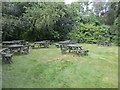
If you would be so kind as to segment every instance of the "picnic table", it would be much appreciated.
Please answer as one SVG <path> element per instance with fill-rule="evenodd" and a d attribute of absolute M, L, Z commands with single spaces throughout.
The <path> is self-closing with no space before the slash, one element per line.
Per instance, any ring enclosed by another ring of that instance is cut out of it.
<path fill-rule="evenodd" d="M 10 49 L 10 53 L 11 52 L 15 51 L 20 52 L 21 55 L 21 52 L 23 45 L 9 45 L 8 48 Z"/>
<path fill-rule="evenodd" d="M 106 46 L 111 46 L 111 42 L 109 41 L 101 41 L 97 42 L 98 47 L 99 45 Z"/>
<path fill-rule="evenodd" d="M 48 48 L 48 42 L 46 41 L 41 41 L 39 42 L 34 42 L 34 43 L 33 47 L 38 46 L 38 47 L 45 46 L 43 47 Z"/>
<path fill-rule="evenodd" d="M 73 51 L 76 50 L 80 50 L 78 49 L 82 50 L 82 46 L 81 45 L 73 44 L 69 44 L 65 46 L 69 47 L 68 48 L 70 53 L 72 49 Z"/>
<path fill-rule="evenodd" d="M 65 40 L 67 41 L 59 41 L 57 45 L 56 43 L 56 47 L 59 48 L 64 45 L 66 45 L 70 43 L 70 40 Z"/>
<path fill-rule="evenodd" d="M 25 45 L 25 40 L 13 40 L 14 42 L 18 42 L 18 43 L 23 45 L 24 43 Z"/>
<path fill-rule="evenodd" d="M 3 62 L 8 63 L 10 64 L 13 63 L 12 60 L 12 58 L 13 54 L 7 53 L 5 52 L 9 49 L 7 48 L 2 48 L 1 50 L 0 48 L 0 53 L 2 57 L 2 63 L 5 63 Z"/>
<path fill-rule="evenodd" d="M 84 49 L 83 50 L 81 45 L 73 44 L 70 44 L 66 45 L 62 45 L 60 46 L 61 50 L 61 53 L 64 54 L 65 54 L 68 49 L 70 53 L 71 51 L 74 52 L 74 53 L 79 55 L 80 53 L 82 56 L 82 52 L 84 55 L 88 55 L 88 51 L 90 50 Z"/>
<path fill-rule="evenodd" d="M 3 41 L 2 44 L 4 45 L 8 45 L 19 44 L 21 42 L 19 41 Z"/>
<path fill-rule="evenodd" d="M 26 40 L 14 40 L 17 41 L 24 42 Z"/>
<path fill-rule="evenodd" d="M 78 43 L 74 40 L 67 40 L 65 41 L 61 41 L 57 43 L 59 44 L 56 44 L 56 47 L 59 48 L 62 46 L 60 45 L 65 45 L 74 44 Z"/>
<path fill-rule="evenodd" d="M 67 41 L 63 41 L 57 42 L 60 44 L 69 44 L 70 42 L 70 40 L 65 40 Z"/>

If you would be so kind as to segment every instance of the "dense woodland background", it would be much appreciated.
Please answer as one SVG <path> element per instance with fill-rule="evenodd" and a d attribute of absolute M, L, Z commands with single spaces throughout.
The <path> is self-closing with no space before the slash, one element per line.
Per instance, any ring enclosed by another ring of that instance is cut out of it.
<path fill-rule="evenodd" d="M 31 2 L 33 3 L 27 2 L 9 2 L 3 2 L 2 5 L 2 40 L 13 40 L 24 39 L 30 41 L 49 40 L 53 40 L 57 41 L 70 39 L 72 40 L 76 40 L 81 43 L 95 43 L 98 41 L 110 41 L 114 43 L 116 43 L 116 45 L 120 45 L 120 43 L 118 43 L 119 37 L 119 31 L 120 31 L 119 27 L 120 15 L 119 16 L 120 10 L 120 2 L 95 2 L 93 3 L 89 2 L 85 2 L 79 3 L 81 2 L 75 2 L 71 4 L 66 4 L 63 2 Z M 90 4 L 92 4 L 92 9 L 88 9 Z"/>

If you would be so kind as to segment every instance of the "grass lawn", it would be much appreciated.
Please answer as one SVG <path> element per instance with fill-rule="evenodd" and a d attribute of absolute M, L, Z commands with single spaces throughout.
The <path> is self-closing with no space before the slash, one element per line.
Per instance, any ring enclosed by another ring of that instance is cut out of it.
<path fill-rule="evenodd" d="M 114 46 L 108 47 L 98 46 L 94 44 L 80 44 L 84 47 L 83 48 L 88 49 L 90 50 L 89 55 L 90 56 L 74 56 L 71 54 L 62 55 L 59 48 L 57 48 L 53 45 L 46 49 L 47 48 L 35 49 L 30 49 L 30 54 L 27 55 L 15 56 L 13 58 L 14 63 L 10 65 L 9 64 L 3 65 L 2 70 L 2 80 L 3 88 L 117 88 L 118 86 L 118 47 Z"/>

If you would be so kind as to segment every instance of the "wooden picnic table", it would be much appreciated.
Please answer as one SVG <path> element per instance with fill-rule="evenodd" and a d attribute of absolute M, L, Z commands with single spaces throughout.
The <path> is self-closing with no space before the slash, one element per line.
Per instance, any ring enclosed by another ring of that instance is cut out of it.
<path fill-rule="evenodd" d="M 107 46 L 111 46 L 111 42 L 109 41 L 100 41 L 96 43 L 98 44 L 97 45 Z"/>
<path fill-rule="evenodd" d="M 21 42 L 19 41 L 3 41 L 2 44 L 4 45 L 8 45 L 19 44 Z"/>
<path fill-rule="evenodd" d="M 20 48 L 24 46 L 22 45 L 9 45 L 8 47 L 9 49 Z"/>
<path fill-rule="evenodd" d="M 42 41 L 38 42 L 34 42 L 34 45 L 37 45 L 38 47 L 45 46 L 43 47 L 48 48 L 48 44 L 47 41 Z"/>
<path fill-rule="evenodd" d="M 3 45 L 7 45 L 14 44 L 14 42 L 12 41 L 3 41 L 2 43 Z"/>
<path fill-rule="evenodd" d="M 67 40 L 65 41 L 61 41 L 57 43 L 59 44 L 56 44 L 56 48 L 57 46 L 58 48 L 64 45 L 74 44 L 78 43 L 76 41 L 72 40 Z"/>
<path fill-rule="evenodd" d="M 60 44 L 69 44 L 70 42 L 70 40 L 65 40 L 67 41 L 63 41 L 57 42 Z"/>
<path fill-rule="evenodd" d="M 83 50 L 81 45 L 73 44 L 69 44 L 65 45 L 61 45 L 60 47 L 61 49 L 61 53 L 64 54 L 65 54 L 68 49 L 70 53 L 71 51 L 74 52 L 74 53 L 79 55 L 80 53 L 82 55 L 81 53 L 85 54 L 84 55 L 88 55 L 88 51 L 90 50 L 84 49 Z"/>
<path fill-rule="evenodd" d="M 0 48 L 0 53 L 5 51 L 9 49 L 6 48 L 2 48 L 1 50 Z"/>
<path fill-rule="evenodd" d="M 12 51 L 17 50 L 19 52 L 20 52 L 21 55 L 21 51 L 24 45 L 9 45 L 8 47 L 10 50 L 11 53 Z"/>
<path fill-rule="evenodd" d="M 25 40 L 14 40 L 14 42 L 18 42 L 18 43 L 23 45 L 24 43 L 25 45 Z"/>
<path fill-rule="evenodd" d="M 65 46 L 69 47 L 68 48 L 70 53 L 71 50 L 82 50 L 82 46 L 81 45 L 73 44 L 69 44 Z"/>
<path fill-rule="evenodd" d="M 41 41 L 39 42 L 35 42 L 35 44 L 40 44 L 47 43 L 45 41 Z"/>
<path fill-rule="evenodd" d="M 13 62 L 12 59 L 13 54 L 7 53 L 8 48 L 2 48 L 1 50 L 0 48 L 0 53 L 2 57 L 2 63 L 7 63 L 11 64 Z"/>

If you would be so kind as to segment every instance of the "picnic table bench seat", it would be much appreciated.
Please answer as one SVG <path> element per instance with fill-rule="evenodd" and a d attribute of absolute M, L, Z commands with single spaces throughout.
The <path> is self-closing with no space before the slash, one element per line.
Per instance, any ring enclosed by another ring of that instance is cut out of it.
<path fill-rule="evenodd" d="M 68 48 L 63 47 L 65 48 L 61 48 L 61 52 L 62 54 L 66 54 L 66 50 L 67 52 Z"/>
<path fill-rule="evenodd" d="M 14 49 L 9 51 L 11 52 L 9 53 L 15 53 L 16 52 L 20 53 L 21 50 L 19 49 Z"/>
<path fill-rule="evenodd" d="M 36 46 L 33 44 L 29 45 L 33 48 Z"/>
<path fill-rule="evenodd" d="M 66 51 L 70 49 L 69 48 L 65 46 L 60 44 L 59 46 L 61 50 L 61 52 L 62 54 L 66 54 Z"/>
<path fill-rule="evenodd" d="M 42 45 L 38 44 L 31 44 L 30 46 L 33 48 L 35 48 L 35 46 L 40 47 Z"/>
<path fill-rule="evenodd" d="M 60 44 L 55 44 L 57 48 L 60 48 Z"/>
<path fill-rule="evenodd" d="M 24 53 L 28 54 L 29 53 L 29 49 L 30 45 L 11 45 L 10 47 L 9 45 L 10 53 L 16 53 L 16 52 L 20 54 L 20 56 L 23 52 Z"/>
<path fill-rule="evenodd" d="M 49 41 L 42 41 L 38 42 L 34 42 L 34 44 L 29 45 L 33 48 L 35 48 L 35 46 L 42 47 L 43 46 L 45 48 L 49 48 Z"/>
<path fill-rule="evenodd" d="M 77 50 L 78 55 L 80 53 L 84 53 L 84 55 L 88 55 L 89 50 L 85 49 L 81 49 L 83 50 Z"/>
<path fill-rule="evenodd" d="M 12 60 L 13 54 L 3 53 L 1 53 L 2 59 L 3 62 L 6 63 L 10 64 L 13 63 Z"/>
<path fill-rule="evenodd" d="M 88 55 L 89 50 L 85 49 L 80 49 L 76 50 L 70 50 L 76 54 L 82 54 L 83 52 L 84 55 Z"/>
<path fill-rule="evenodd" d="M 2 48 L 0 51 L 0 52 L 4 52 L 8 51 L 8 48 Z"/>
<path fill-rule="evenodd" d="M 29 49 L 30 45 L 24 45 L 23 48 L 23 52 L 27 54 L 29 53 Z"/>
<path fill-rule="evenodd" d="M 33 48 L 35 48 L 35 46 L 40 47 L 42 45 L 40 44 L 31 44 L 30 46 Z"/>
<path fill-rule="evenodd" d="M 44 47 L 49 48 L 49 43 L 46 43 L 45 45 L 44 43 Z"/>

